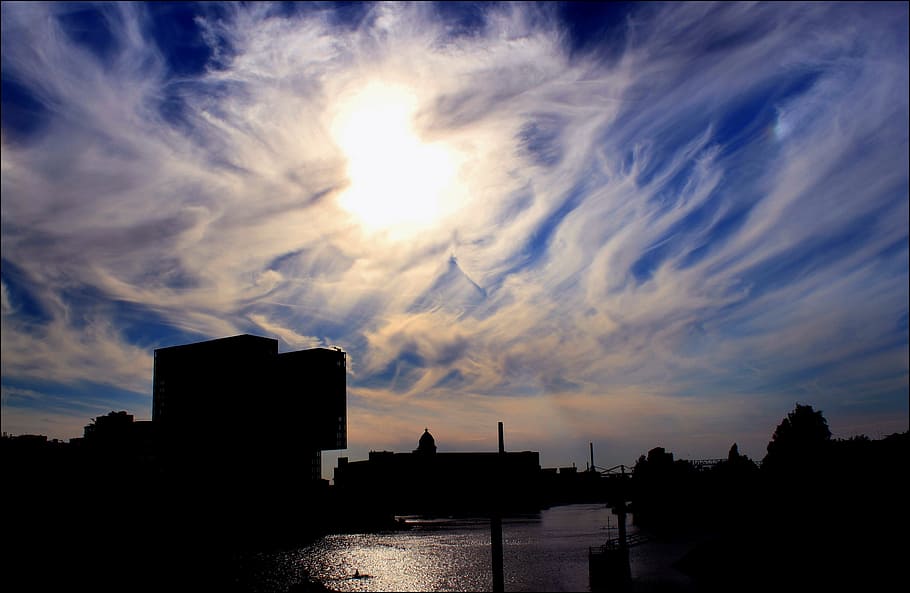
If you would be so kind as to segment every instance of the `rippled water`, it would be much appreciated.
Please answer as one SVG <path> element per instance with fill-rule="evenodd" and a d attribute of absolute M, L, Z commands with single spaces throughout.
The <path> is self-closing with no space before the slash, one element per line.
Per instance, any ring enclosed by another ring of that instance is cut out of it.
<path fill-rule="evenodd" d="M 475 591 L 492 589 L 489 521 L 485 519 L 460 519 L 422 523 L 409 530 L 371 534 L 348 534 L 327 536 L 299 550 L 261 555 L 251 561 L 247 569 L 251 587 L 263 591 L 285 591 L 308 575 L 337 591 Z M 503 520 L 503 544 L 505 588 L 509 591 L 588 591 L 588 547 L 602 545 L 609 535 L 614 536 L 618 518 L 602 505 L 570 505 L 548 509 L 536 514 Z M 637 550 L 632 554 L 633 576 L 650 570 L 648 557 Z M 629 534 L 635 533 L 635 528 L 628 525 Z M 354 577 L 357 570 L 362 578 Z"/>

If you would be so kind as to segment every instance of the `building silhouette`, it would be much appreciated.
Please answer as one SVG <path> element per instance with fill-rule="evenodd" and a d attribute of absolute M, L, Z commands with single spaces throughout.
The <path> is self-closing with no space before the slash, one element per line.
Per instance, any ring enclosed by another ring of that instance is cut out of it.
<path fill-rule="evenodd" d="M 321 451 L 346 448 L 346 355 L 341 349 L 319 348 L 278 354 L 278 340 L 245 334 L 215 340 L 157 349 L 154 353 L 153 409 L 152 418 L 165 468 L 195 477 L 201 476 L 225 486 L 275 490 L 302 487 L 321 478 Z"/>
<path fill-rule="evenodd" d="M 535 510 L 540 508 L 539 486 L 540 480 L 539 452 L 438 452 L 434 438 L 426 428 L 418 440 L 418 447 L 410 453 L 395 453 L 387 451 L 371 451 L 367 460 L 350 462 L 346 457 L 340 457 L 334 475 L 335 484 L 342 496 L 360 507 L 371 506 L 376 509 L 388 510 L 397 514 L 487 512 L 495 498 L 500 497 L 505 510 Z"/>
<path fill-rule="evenodd" d="M 427 427 L 421 436 L 418 442 L 418 448 L 413 452 L 425 455 L 432 455 L 436 454 L 437 448 L 435 444 L 435 440 L 429 432 Z"/>
<path fill-rule="evenodd" d="M 134 472 L 151 470 L 157 461 L 155 426 L 151 421 L 135 421 L 134 416 L 124 411 L 112 411 L 106 415 L 95 417 L 84 428 L 83 437 L 69 441 L 83 454 L 83 459 L 98 462 L 123 464 L 124 468 Z"/>

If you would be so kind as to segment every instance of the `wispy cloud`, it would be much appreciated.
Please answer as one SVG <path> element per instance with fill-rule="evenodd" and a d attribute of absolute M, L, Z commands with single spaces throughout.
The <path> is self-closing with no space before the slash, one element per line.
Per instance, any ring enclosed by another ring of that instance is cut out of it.
<path fill-rule="evenodd" d="M 279 337 L 286 348 L 341 344 L 352 356 L 350 442 L 362 449 L 400 444 L 403 432 L 434 425 L 452 445 L 472 446 L 503 417 L 530 449 L 585 438 L 685 447 L 711 456 L 765 422 L 751 455 L 797 398 L 824 409 L 836 432 L 875 418 L 890 430 L 906 429 L 908 390 L 908 58 L 906 5 L 645 4 L 617 26 L 621 40 L 608 55 L 569 51 L 568 33 L 546 6 L 510 4 L 485 8 L 468 28 L 422 3 L 371 5 L 353 17 L 311 7 L 289 15 L 270 5 L 227 5 L 197 19 L 201 40 L 210 44 L 207 68 L 181 72 L 151 33 L 155 5 L 96 6 L 109 37 L 101 50 L 74 34 L 67 4 L 3 4 L 3 76 L 38 104 L 35 127 L 20 135 L 4 119 L 2 164 L 3 332 L 2 373 L 5 383 L 92 381 L 147 395 L 153 347 L 247 331 Z M 407 87 L 417 102 L 414 124 L 424 142 L 442 142 L 459 160 L 458 180 L 441 217 L 403 239 L 366 229 L 338 201 L 350 185 L 345 157 L 331 131 L 340 100 L 370 82 Z"/>

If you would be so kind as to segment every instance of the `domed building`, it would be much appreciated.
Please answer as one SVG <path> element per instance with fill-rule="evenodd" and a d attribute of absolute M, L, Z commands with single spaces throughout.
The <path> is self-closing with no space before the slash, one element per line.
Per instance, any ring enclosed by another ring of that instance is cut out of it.
<path fill-rule="evenodd" d="M 434 436 L 426 428 L 419 438 L 417 448 L 409 453 L 394 453 L 390 451 L 370 451 L 368 460 L 354 461 L 341 457 L 335 470 L 335 484 L 343 494 L 364 504 L 389 509 L 398 514 L 468 512 L 485 512 L 489 508 L 492 492 L 496 492 L 501 498 L 507 510 L 539 510 L 540 474 L 539 453 L 530 451 L 512 452 L 438 452 Z"/>
<path fill-rule="evenodd" d="M 418 448 L 413 452 L 416 453 L 426 455 L 435 455 L 437 449 L 434 437 L 429 432 L 427 427 L 421 436 L 418 443 Z"/>

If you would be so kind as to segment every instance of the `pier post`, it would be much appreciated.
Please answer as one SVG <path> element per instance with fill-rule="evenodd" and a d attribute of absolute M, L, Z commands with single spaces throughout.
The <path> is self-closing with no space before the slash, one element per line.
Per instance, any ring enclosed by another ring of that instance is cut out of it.
<path fill-rule="evenodd" d="M 501 480 L 505 465 L 503 458 L 505 454 L 503 432 L 503 422 L 498 422 L 499 451 L 496 475 L 492 485 L 494 490 L 491 494 L 492 507 L 490 521 L 491 545 L 491 559 L 493 588 L 494 593 L 504 592 L 503 550 L 502 533 L 501 500 Z"/>
<path fill-rule="evenodd" d="M 624 593 L 632 590 L 631 568 L 629 554 L 629 543 L 627 538 L 626 523 L 628 510 L 626 502 L 629 495 L 626 489 L 627 485 L 627 477 L 624 466 L 620 465 L 620 475 L 613 477 L 609 503 L 613 514 L 617 515 L 618 523 L 618 536 L 615 541 L 609 539 L 604 546 L 589 548 L 589 579 L 591 591 L 609 591 L 613 593 Z"/>

